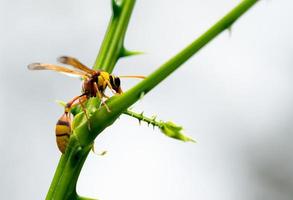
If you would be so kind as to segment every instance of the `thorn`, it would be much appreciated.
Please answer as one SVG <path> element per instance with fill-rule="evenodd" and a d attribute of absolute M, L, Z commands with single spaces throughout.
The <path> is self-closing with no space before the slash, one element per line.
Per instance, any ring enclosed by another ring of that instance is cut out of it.
<path fill-rule="evenodd" d="M 114 16 L 120 15 L 119 14 L 121 10 L 121 2 L 117 0 L 112 0 L 112 7 Z"/>
<path fill-rule="evenodd" d="M 142 111 L 140 115 L 142 119 L 139 120 L 144 120 L 144 114 L 143 116 L 144 111 L 143 113 Z"/>
<path fill-rule="evenodd" d="M 152 123 L 153 127 L 153 131 L 154 130 L 156 122 L 156 117 L 158 116 L 154 116 L 152 117 L 153 125 Z"/>
<path fill-rule="evenodd" d="M 227 30 L 228 30 L 229 37 L 231 38 L 232 36 L 232 26 L 233 25 L 229 26 Z"/>
<path fill-rule="evenodd" d="M 146 93 L 142 92 L 141 91 L 139 99 L 141 100 L 144 96 L 145 94 Z"/>
<path fill-rule="evenodd" d="M 131 111 L 132 111 L 133 107 L 129 107 L 128 110 Z"/>
<path fill-rule="evenodd" d="M 159 126 L 160 130 L 163 126 L 165 122 L 161 120 L 159 122 L 160 125 Z"/>
<path fill-rule="evenodd" d="M 100 153 L 98 154 L 101 156 L 103 156 L 107 154 L 107 151 L 105 150 Z"/>
<path fill-rule="evenodd" d="M 144 52 L 138 51 L 132 51 L 128 50 L 124 47 L 122 47 L 120 55 L 120 57 L 124 57 L 138 55 L 144 54 Z"/>

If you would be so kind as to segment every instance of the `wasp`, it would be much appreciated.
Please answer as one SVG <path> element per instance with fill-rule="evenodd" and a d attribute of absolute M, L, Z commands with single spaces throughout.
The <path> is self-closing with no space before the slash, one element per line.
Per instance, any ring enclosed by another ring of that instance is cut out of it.
<path fill-rule="evenodd" d="M 82 86 L 82 94 L 73 98 L 65 106 L 64 112 L 57 122 L 55 127 L 56 141 L 58 147 L 62 154 L 64 153 L 68 143 L 71 133 L 72 135 L 71 120 L 71 108 L 77 105 L 80 105 L 88 120 L 88 118 L 84 104 L 89 98 L 94 97 L 98 97 L 106 108 L 109 113 L 110 111 L 107 105 L 103 100 L 103 98 L 110 98 L 105 94 L 105 90 L 108 88 L 115 94 L 122 94 L 121 83 L 120 78 L 146 78 L 143 76 L 115 76 L 105 71 L 101 70 L 94 70 L 89 68 L 83 64 L 75 58 L 66 56 L 63 56 L 58 59 L 59 63 L 70 65 L 73 69 L 65 67 L 52 64 L 42 63 L 33 63 L 27 66 L 29 70 L 50 70 L 58 72 L 76 76 L 81 77 L 83 81 Z"/>

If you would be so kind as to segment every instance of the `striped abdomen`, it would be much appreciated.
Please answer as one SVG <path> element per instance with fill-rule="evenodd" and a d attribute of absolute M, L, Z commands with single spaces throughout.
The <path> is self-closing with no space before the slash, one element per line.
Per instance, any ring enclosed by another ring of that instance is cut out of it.
<path fill-rule="evenodd" d="M 59 149 L 62 153 L 64 153 L 66 148 L 69 141 L 69 138 L 71 134 L 71 126 L 69 114 L 65 112 L 59 119 L 56 125 L 55 129 L 56 139 L 57 145 Z"/>

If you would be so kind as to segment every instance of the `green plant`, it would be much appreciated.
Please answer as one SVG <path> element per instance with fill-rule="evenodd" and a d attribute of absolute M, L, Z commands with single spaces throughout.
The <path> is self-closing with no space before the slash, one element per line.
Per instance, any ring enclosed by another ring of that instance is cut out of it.
<path fill-rule="evenodd" d="M 154 118 L 149 118 L 131 111 L 127 109 L 144 95 L 145 95 L 174 71 L 215 37 L 225 30 L 230 28 L 233 23 L 243 14 L 259 0 L 244 0 L 192 43 L 162 65 L 145 79 L 129 90 L 120 96 L 113 96 L 106 102 L 111 111 L 108 113 L 104 106 L 98 108 L 100 101 L 96 98 L 92 98 L 87 102 L 86 107 L 88 113 L 91 126 L 90 131 L 88 128 L 88 122 L 83 112 L 78 107 L 71 112 L 75 115 L 72 126 L 73 130 L 66 152 L 62 155 L 57 168 L 46 198 L 47 200 L 56 199 L 90 199 L 81 197 L 76 193 L 76 185 L 80 172 L 89 152 L 92 148 L 94 140 L 103 130 L 115 122 L 116 119 L 122 114 L 126 114 L 153 125 L 159 127 L 162 132 L 168 136 L 185 141 L 194 141 L 190 138 L 185 136 L 181 133 L 182 128 L 174 123 L 158 121 Z M 127 27 L 136 0 L 122 0 L 118 1 L 112 0 L 112 5 L 113 13 L 103 42 L 93 68 L 97 70 L 100 69 L 111 73 L 118 59 L 122 57 L 134 55 L 140 53 L 128 51 L 124 46 L 124 39 Z"/>

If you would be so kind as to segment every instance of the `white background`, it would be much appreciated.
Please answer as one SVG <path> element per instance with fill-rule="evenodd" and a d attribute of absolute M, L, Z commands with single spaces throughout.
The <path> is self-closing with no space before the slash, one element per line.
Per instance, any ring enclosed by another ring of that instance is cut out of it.
<path fill-rule="evenodd" d="M 194 138 L 197 144 L 185 143 L 168 138 L 144 124 L 140 126 L 137 121 L 124 115 L 96 139 L 96 151 L 108 150 L 108 154 L 103 157 L 90 154 L 82 171 L 78 185 L 78 191 L 81 195 L 107 200 L 191 200 L 195 199 L 214 200 L 250 200 L 266 199 L 291 200 L 293 196 L 293 135 L 293 106 L 293 59 L 292 55 L 293 45 L 292 34 L 293 4 L 291 0 L 273 1 L 261 1 L 233 25 L 231 34 L 224 32 L 133 107 L 136 111 L 144 111 L 149 115 L 157 114 L 162 120 L 171 120 L 183 126 L 186 134 Z M 62 108 L 55 103 L 57 99 L 66 101 L 80 93 L 80 81 L 54 72 L 31 72 L 25 67 L 32 62 L 43 62 L 56 63 L 57 56 L 66 55 L 77 57 L 84 63 L 91 66 L 94 62 L 111 14 L 109 0 L 21 0 L 0 0 L 0 86 L 1 92 L 0 107 L 0 187 L 1 199 L 44 199 L 48 189 L 60 156 L 55 144 L 54 127 L 57 119 L 62 113 Z M 114 71 L 116 75 L 134 74 L 147 75 L 192 41 L 237 4 L 241 0 L 181 0 L 137 1 L 128 30 L 125 43 L 129 49 L 147 52 L 143 55 L 126 58 L 119 61 Z M 123 89 L 126 90 L 138 82 L 136 80 L 123 80 Z"/>

